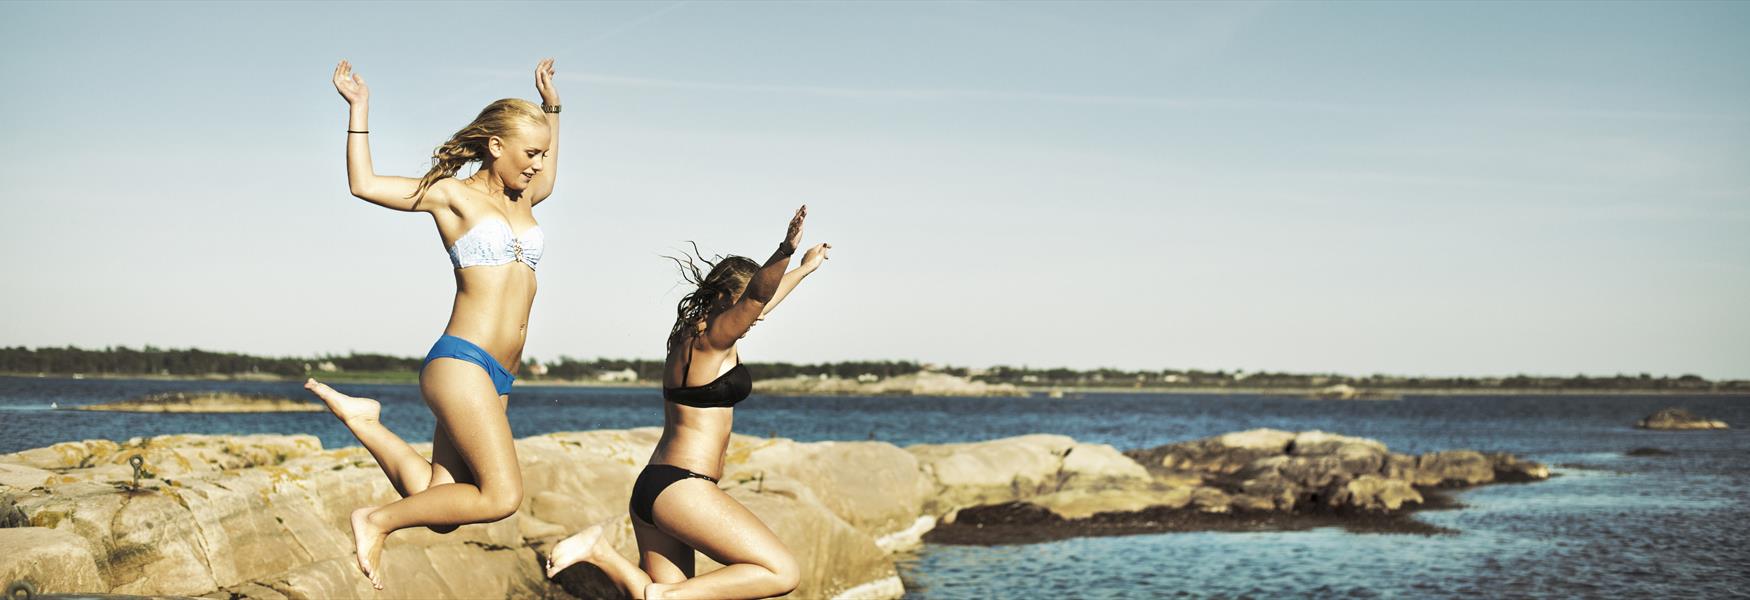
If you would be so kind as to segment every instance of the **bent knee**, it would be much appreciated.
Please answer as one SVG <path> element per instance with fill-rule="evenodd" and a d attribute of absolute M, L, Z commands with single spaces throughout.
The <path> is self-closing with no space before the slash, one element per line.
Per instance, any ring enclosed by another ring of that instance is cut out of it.
<path fill-rule="evenodd" d="M 502 520 L 514 514 L 519 509 L 523 496 L 521 489 L 483 492 L 483 509 L 488 519 L 492 521 Z"/>
<path fill-rule="evenodd" d="M 784 595 L 794 591 L 800 582 L 801 570 L 792 556 L 786 555 L 779 560 L 774 561 L 765 567 L 772 573 L 774 587 L 778 587 L 783 590 L 773 595 Z"/>

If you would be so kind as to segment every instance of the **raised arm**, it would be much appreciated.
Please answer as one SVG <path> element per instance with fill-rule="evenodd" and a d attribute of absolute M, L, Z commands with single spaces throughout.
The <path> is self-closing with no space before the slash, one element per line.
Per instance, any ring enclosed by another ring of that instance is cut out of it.
<path fill-rule="evenodd" d="M 552 79 L 556 72 L 553 66 L 554 60 L 550 58 L 539 62 L 536 72 L 536 87 L 542 99 L 542 106 L 550 134 L 550 141 L 544 159 L 544 168 L 538 172 L 527 191 L 531 207 L 539 203 L 551 195 L 555 185 L 559 155 L 560 135 L 560 98 Z"/>
<path fill-rule="evenodd" d="M 763 314 L 765 306 L 771 302 L 781 283 L 794 251 L 802 236 L 802 228 L 806 215 L 806 204 L 798 209 L 789 225 L 785 240 L 760 269 L 755 274 L 742 295 L 735 304 L 712 319 L 708 326 L 703 339 L 708 347 L 719 350 L 728 349 L 751 328 L 752 324 Z"/>
<path fill-rule="evenodd" d="M 369 91 L 362 77 L 352 72 L 350 63 L 342 59 L 335 69 L 333 81 L 337 90 L 349 104 L 346 156 L 350 192 L 357 197 L 378 205 L 401 211 L 429 211 L 432 206 L 429 190 L 425 197 L 418 199 L 412 198 L 418 187 L 419 179 L 376 175 L 373 170 L 368 139 L 368 109 Z"/>
<path fill-rule="evenodd" d="M 822 243 L 811 247 L 804 255 L 801 265 L 785 274 L 771 300 L 765 303 L 760 314 L 761 319 L 768 314 L 807 276 L 819 268 L 823 261 L 828 258 L 827 253 L 831 248 L 830 244 Z"/>

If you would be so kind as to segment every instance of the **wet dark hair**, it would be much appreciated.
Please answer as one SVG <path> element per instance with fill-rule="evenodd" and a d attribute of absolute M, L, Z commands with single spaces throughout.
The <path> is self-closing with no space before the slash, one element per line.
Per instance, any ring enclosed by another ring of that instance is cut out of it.
<path fill-rule="evenodd" d="M 695 243 L 691 255 L 683 252 L 681 257 L 664 256 L 677 264 L 685 281 L 698 287 L 681 299 L 677 306 L 677 316 L 668 338 L 667 347 L 671 352 L 676 343 L 692 336 L 697 324 L 703 321 L 709 326 L 709 319 L 731 307 L 734 301 L 745 289 L 760 266 L 755 260 L 735 255 L 715 256 L 715 260 L 705 259 Z"/>

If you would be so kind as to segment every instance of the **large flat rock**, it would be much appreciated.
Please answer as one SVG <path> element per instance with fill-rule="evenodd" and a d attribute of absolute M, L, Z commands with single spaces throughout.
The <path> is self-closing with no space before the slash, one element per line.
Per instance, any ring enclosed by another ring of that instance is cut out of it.
<path fill-rule="evenodd" d="M 38 594 L 65 594 L 90 591 L 104 588 L 104 581 L 99 571 L 96 559 L 84 539 L 72 532 L 40 527 L 17 527 L 0 529 L 0 582 L 25 581 L 31 583 Z"/>
<path fill-rule="evenodd" d="M 445 535 L 418 528 L 395 533 L 384 547 L 384 591 L 375 591 L 356 569 L 347 517 L 357 507 L 380 505 L 399 498 L 366 451 L 355 447 L 324 451 L 311 436 L 165 436 L 116 442 L 100 440 L 67 443 L 0 456 L 0 502 L 16 526 L 0 530 L 1 566 L 10 576 L 36 581 L 38 591 L 253 598 L 447 598 L 568 597 L 565 590 L 544 578 L 539 551 L 556 538 L 600 521 L 611 524 L 609 541 L 624 555 L 634 557 L 635 545 L 625 513 L 632 484 L 660 435 L 658 428 L 550 434 L 516 441 L 526 489 L 524 504 L 515 516 L 494 523 L 465 526 Z M 901 591 L 889 552 L 876 543 L 877 536 L 913 525 L 928 489 L 911 453 L 880 443 L 799 443 L 735 436 L 725 488 L 762 518 L 796 554 L 806 573 L 794 597 L 828 597 L 852 591 L 871 597 L 896 597 Z M 142 457 L 146 473 L 136 488 L 128 458 Z M 701 560 L 701 571 L 718 566 Z"/>
<path fill-rule="evenodd" d="M 661 435 L 657 428 L 545 434 L 516 441 L 526 492 L 518 513 L 495 523 L 465 526 L 443 535 L 423 528 L 397 532 L 384 548 L 384 592 L 374 591 L 356 569 L 347 517 L 357 507 L 382 505 L 398 498 L 369 454 L 357 446 L 325 451 L 313 436 L 176 436 L 72 442 L 0 456 L 0 575 L 36 581 L 39 591 L 246 598 L 521 598 L 603 593 L 603 580 L 580 567 L 566 572 L 564 587 L 544 579 L 540 563 L 550 543 L 594 523 L 607 525 L 606 543 L 636 562 L 636 546 L 625 510 L 633 482 Z M 1103 535 L 1190 526 L 1232 530 L 1311 523 L 1302 516 L 1325 510 L 1391 515 L 1416 507 L 1428 488 L 1547 478 L 1547 467 L 1507 455 L 1459 451 L 1400 456 L 1376 441 L 1327 433 L 1252 430 L 1129 452 L 1056 435 L 1031 435 L 972 443 L 916 445 L 903 449 L 879 442 L 814 442 L 732 436 L 719 486 L 754 512 L 795 554 L 804 574 L 793 598 L 890 598 L 903 594 L 891 553 L 915 543 L 940 522 L 955 529 L 957 516 L 1013 531 L 1046 526 L 1061 535 Z M 699 556 L 699 573 L 720 567 L 709 556 Z M 129 458 L 145 461 L 137 487 Z"/>

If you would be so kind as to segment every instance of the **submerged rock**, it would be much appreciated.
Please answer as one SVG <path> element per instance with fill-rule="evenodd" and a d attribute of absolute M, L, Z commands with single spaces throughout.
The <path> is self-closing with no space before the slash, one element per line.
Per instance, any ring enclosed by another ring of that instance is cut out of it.
<path fill-rule="evenodd" d="M 1645 447 L 1640 447 L 1630 450 L 1625 454 L 1629 456 L 1670 456 L 1676 453 L 1659 448 Z"/>
<path fill-rule="evenodd" d="M 1723 421 L 1707 419 L 1680 408 L 1665 408 L 1637 422 L 1636 426 L 1640 428 L 1662 430 L 1705 430 L 1728 429 L 1727 424 Z"/>

